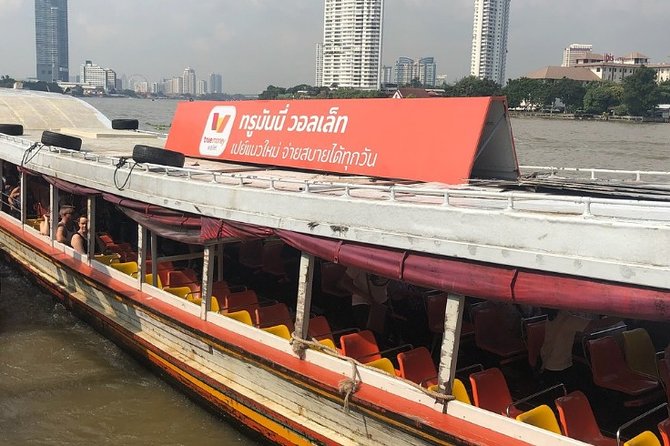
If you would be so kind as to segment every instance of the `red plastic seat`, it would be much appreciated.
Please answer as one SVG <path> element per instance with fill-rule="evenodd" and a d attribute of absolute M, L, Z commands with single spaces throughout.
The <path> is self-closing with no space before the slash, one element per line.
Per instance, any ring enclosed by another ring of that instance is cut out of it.
<path fill-rule="evenodd" d="M 258 298 L 256 294 L 252 289 L 240 292 L 229 294 L 223 298 L 224 304 L 222 310 L 229 313 L 241 310 L 245 310 L 254 315 L 256 309 L 259 308 Z"/>
<path fill-rule="evenodd" d="M 308 334 L 309 338 L 314 338 L 317 340 L 329 339 L 334 342 L 334 338 L 332 330 L 328 321 L 325 316 L 316 316 L 310 319 L 308 329 Z"/>
<path fill-rule="evenodd" d="M 338 297 L 348 297 L 351 293 L 340 286 L 339 283 L 346 271 L 345 267 L 339 264 L 327 262 L 321 262 L 321 291 L 326 294 Z"/>
<path fill-rule="evenodd" d="M 511 321 L 505 307 L 501 305 L 493 305 L 477 309 L 474 314 L 475 343 L 479 348 L 504 358 L 512 358 L 526 351 L 526 347 L 521 337 L 520 330 L 517 331 L 513 321 Z"/>
<path fill-rule="evenodd" d="M 494 367 L 478 372 L 471 374 L 469 378 L 471 384 L 474 402 L 475 406 L 500 414 L 506 415 L 507 408 L 513 403 L 506 380 L 500 369 Z M 523 412 L 512 406 L 510 407 L 509 416 L 514 418 Z"/>
<path fill-rule="evenodd" d="M 364 330 L 359 332 L 349 334 L 341 336 L 340 339 L 341 351 L 343 355 L 364 363 L 371 362 L 382 358 L 380 351 L 373 333 L 369 330 Z"/>
<path fill-rule="evenodd" d="M 288 328 L 290 332 L 294 332 L 294 321 L 286 304 L 280 302 L 275 304 L 255 308 L 254 313 L 255 318 L 254 325 L 260 328 L 264 328 L 279 325 L 284 325 Z"/>
<path fill-rule="evenodd" d="M 413 349 L 406 352 L 397 353 L 397 357 L 399 368 L 399 375 L 402 377 L 422 386 L 427 387 L 437 384 L 437 371 L 434 363 L 432 359 L 431 354 L 427 348 L 422 346 Z"/>
<path fill-rule="evenodd" d="M 659 423 L 658 426 L 659 431 L 663 442 L 663 446 L 670 446 L 670 418 L 667 418 Z"/>
<path fill-rule="evenodd" d="M 595 418 L 590 403 L 584 394 L 580 391 L 574 391 L 565 396 L 557 398 L 555 401 L 564 435 L 577 440 L 597 446 L 614 446 L 617 444 L 616 439 L 603 436 Z"/>
<path fill-rule="evenodd" d="M 627 366 L 621 350 L 612 335 L 599 338 L 587 341 L 587 346 L 590 356 L 590 360 L 594 383 L 599 386 L 608 389 L 618 391 L 631 396 L 638 396 L 654 389 L 659 385 L 657 381 L 633 371 Z"/>

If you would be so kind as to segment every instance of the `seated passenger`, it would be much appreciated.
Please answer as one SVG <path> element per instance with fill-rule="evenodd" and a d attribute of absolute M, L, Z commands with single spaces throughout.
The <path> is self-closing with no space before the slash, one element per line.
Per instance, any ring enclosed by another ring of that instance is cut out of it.
<path fill-rule="evenodd" d="M 61 207 L 59 212 L 60 220 L 57 227 L 55 237 L 56 241 L 70 246 L 72 236 L 77 230 L 74 226 L 73 217 L 74 211 L 74 207 L 70 205 L 65 205 Z"/>
<path fill-rule="evenodd" d="M 77 219 L 78 231 L 73 234 L 71 240 L 71 245 L 73 249 L 77 252 L 81 254 L 87 254 L 88 244 L 88 221 L 87 217 L 82 216 Z"/>

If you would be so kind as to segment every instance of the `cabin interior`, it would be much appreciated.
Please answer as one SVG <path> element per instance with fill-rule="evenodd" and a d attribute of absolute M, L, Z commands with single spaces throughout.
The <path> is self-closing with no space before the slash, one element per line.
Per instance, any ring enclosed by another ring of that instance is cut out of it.
<path fill-rule="evenodd" d="M 667 323 L 628 319 L 606 314 L 604 301 L 602 314 L 583 314 L 550 308 L 530 308 L 466 296 L 457 347 L 458 355 L 452 383 L 438 383 L 448 294 L 360 271 L 317 258 L 315 263 L 308 328 L 308 339 L 319 341 L 335 354 L 349 357 L 436 392 L 450 391 L 458 400 L 583 441 L 601 445 L 617 444 L 617 435 L 623 444 L 670 444 L 668 402 L 670 391 L 670 331 Z M 76 214 L 94 216 L 89 225 L 93 260 L 136 278 L 143 270 L 146 283 L 200 307 L 203 296 L 203 285 L 209 287 L 211 297 L 209 309 L 289 340 L 296 324 L 301 252 L 277 237 L 227 237 L 217 248 L 210 286 L 204 276 L 204 245 L 189 242 L 187 222 L 180 231 L 152 232 L 144 241 L 147 259 L 142 267 L 137 222 L 119 203 L 66 190 L 53 194 L 54 183 L 8 162 L 2 162 L 3 186 L 2 212 L 37 230 L 48 241 L 56 224 L 45 224 L 45 219 L 58 217 L 50 204 L 55 196 L 58 206 L 73 205 Z M 586 321 L 564 336 L 573 366 L 555 373 L 543 367 L 542 350 L 560 318 L 568 314 Z M 362 316 L 352 304 L 352 282 L 361 277 L 370 286 L 382 288 L 388 299 L 368 305 Z M 143 217 L 159 222 L 163 214 L 150 212 Z M 652 443 L 633 443 L 635 437 Z"/>

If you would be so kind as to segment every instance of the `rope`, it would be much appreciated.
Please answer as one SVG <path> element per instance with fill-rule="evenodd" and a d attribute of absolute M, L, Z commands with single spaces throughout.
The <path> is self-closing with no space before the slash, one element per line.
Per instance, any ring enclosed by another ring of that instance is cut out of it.
<path fill-rule="evenodd" d="M 114 184 L 116 188 L 120 191 L 124 190 L 128 183 L 132 173 L 137 163 L 134 163 L 131 167 L 129 172 L 126 178 L 121 186 L 118 185 L 117 176 L 118 172 L 124 165 L 128 164 L 127 159 L 128 161 L 129 157 L 121 157 L 115 167 L 114 176 Z"/>
<path fill-rule="evenodd" d="M 339 383 L 338 388 L 339 392 L 345 395 L 343 407 L 344 411 L 349 413 L 349 402 L 350 396 L 358 390 L 361 380 L 360 373 L 357 366 L 371 367 L 352 358 L 343 356 L 337 351 L 319 342 L 315 339 L 307 340 L 295 337 L 293 333 L 290 342 L 295 353 L 302 359 L 304 359 L 304 351 L 309 348 L 317 350 L 332 356 L 347 360 L 352 366 L 352 374 L 351 378 L 346 378 Z M 455 395 L 432 391 L 400 376 L 395 376 L 395 378 L 408 384 L 435 399 L 436 402 L 446 403 L 455 399 Z"/>

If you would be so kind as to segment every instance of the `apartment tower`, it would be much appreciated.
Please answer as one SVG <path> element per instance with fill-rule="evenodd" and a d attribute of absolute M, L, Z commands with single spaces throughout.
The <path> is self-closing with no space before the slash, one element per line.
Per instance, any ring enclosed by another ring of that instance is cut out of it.
<path fill-rule="evenodd" d="M 471 74 L 481 79 L 490 79 L 502 85 L 506 82 L 505 75 L 509 21 L 510 0 L 475 0 L 471 63 Z"/>
<path fill-rule="evenodd" d="M 321 82 L 316 83 L 325 86 L 347 87 L 368 90 L 374 90 L 380 88 L 382 44 L 383 0 L 325 0 L 323 41 L 320 50 L 317 46 L 317 65 L 321 61 L 321 67 L 317 66 L 316 72 L 321 74 Z"/>
<path fill-rule="evenodd" d="M 36 46 L 36 76 L 38 80 L 48 82 L 69 81 L 68 33 L 68 21 L 67 0 L 35 0 L 35 24 Z"/>
<path fill-rule="evenodd" d="M 563 54 L 562 65 L 560 66 L 567 67 L 573 67 L 577 65 L 577 59 L 584 58 L 592 52 L 593 45 L 589 44 L 572 44 L 563 50 Z"/>

